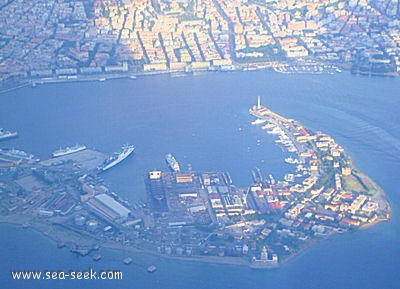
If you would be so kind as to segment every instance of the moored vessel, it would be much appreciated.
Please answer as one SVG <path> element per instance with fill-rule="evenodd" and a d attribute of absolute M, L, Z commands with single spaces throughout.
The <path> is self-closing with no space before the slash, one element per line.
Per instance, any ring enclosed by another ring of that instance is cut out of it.
<path fill-rule="evenodd" d="M 20 160 L 24 160 L 30 162 L 39 162 L 40 160 L 40 159 L 32 154 L 26 153 L 25 151 L 19 150 L 12 148 L 14 149 L 0 149 L 0 154 L 4 155 L 5 156 L 10 157 L 14 159 Z"/>
<path fill-rule="evenodd" d="M 267 121 L 266 119 L 262 119 L 258 118 L 250 123 L 253 125 L 256 125 L 266 123 Z"/>
<path fill-rule="evenodd" d="M 13 138 L 18 136 L 18 133 L 14 131 L 7 131 L 2 128 L 0 128 L 0 141 L 3 140 L 10 139 L 8 138 Z"/>
<path fill-rule="evenodd" d="M 118 153 L 115 153 L 108 158 L 99 168 L 99 170 L 104 171 L 109 169 L 116 165 L 122 161 L 130 155 L 135 149 L 136 148 L 132 145 L 129 145 L 127 144 L 122 147 L 122 151 Z"/>
<path fill-rule="evenodd" d="M 180 167 L 178 162 L 176 160 L 174 156 L 170 153 L 169 152 L 166 156 L 166 161 L 170 169 L 175 172 L 179 172 L 180 171 Z"/>
<path fill-rule="evenodd" d="M 86 146 L 84 145 L 75 144 L 77 145 L 70 147 L 62 148 L 58 150 L 53 152 L 52 155 L 54 157 L 58 157 L 74 153 L 81 151 L 86 149 Z"/>
<path fill-rule="evenodd" d="M 297 159 L 291 157 L 287 157 L 286 159 L 285 157 L 285 163 L 292 164 L 300 164 L 301 162 Z"/>

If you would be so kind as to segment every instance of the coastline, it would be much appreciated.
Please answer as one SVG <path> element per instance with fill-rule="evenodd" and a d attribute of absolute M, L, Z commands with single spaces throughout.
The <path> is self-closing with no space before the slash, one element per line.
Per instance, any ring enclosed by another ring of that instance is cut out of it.
<path fill-rule="evenodd" d="M 150 255 L 156 257 L 160 257 L 167 260 L 173 260 L 187 262 L 198 262 L 212 264 L 216 264 L 236 266 L 246 267 L 257 270 L 269 270 L 278 269 L 287 264 L 301 255 L 309 248 L 310 248 L 324 240 L 325 239 L 316 239 L 311 242 L 309 242 L 298 251 L 284 259 L 279 261 L 278 266 L 264 267 L 252 267 L 252 262 L 240 257 L 230 257 L 226 256 L 222 257 L 214 256 L 178 256 L 162 254 L 151 250 L 140 249 L 130 246 L 126 246 L 122 244 L 109 242 L 101 243 L 100 248 L 115 250 L 137 254 L 141 254 Z M 62 240 L 56 235 L 47 232 L 44 228 L 43 224 L 39 225 L 36 223 L 29 223 L 28 228 L 40 233 L 42 237 L 47 238 L 54 242 L 55 247 L 58 242 L 77 243 L 83 240 Z M 0 224 L 5 224 L 17 226 L 24 226 L 28 220 L 25 218 L 21 218 L 4 220 L 4 216 L 0 216 Z"/>
<path fill-rule="evenodd" d="M 337 73 L 348 72 L 356 75 L 374 77 L 400 77 L 400 73 L 396 72 L 388 73 L 367 73 L 355 72 L 343 65 L 318 63 L 309 64 L 307 63 L 299 63 L 289 64 L 285 63 L 275 64 L 261 62 L 259 63 L 241 63 L 233 64 L 231 69 L 226 70 L 217 68 L 204 70 L 178 71 L 171 70 L 159 71 L 137 72 L 100 73 L 96 74 L 53 75 L 46 77 L 28 77 L 18 80 L 8 80 L 1 83 L 6 89 L 0 89 L 0 94 L 6 93 L 17 89 L 29 86 L 36 87 L 37 85 L 79 82 L 103 82 L 109 80 L 129 78 L 133 80 L 139 77 L 169 75 L 172 77 L 214 73 L 241 72 L 248 72 L 269 69 L 279 74 L 298 75 L 310 74 L 315 75 L 328 74 L 332 75 Z M 299 67 L 312 67 L 320 67 L 320 70 L 298 70 Z M 329 66 L 329 69 L 325 68 Z M 285 67 L 288 69 L 283 69 Z"/>
<path fill-rule="evenodd" d="M 51 230 L 50 225 L 61 225 L 56 223 L 52 223 L 46 224 L 41 222 L 35 221 L 27 217 L 18 215 L 13 216 L 0 216 L 0 224 L 4 224 L 16 226 L 20 226 L 25 229 L 31 229 L 39 233 L 44 237 L 54 242 L 55 246 L 60 242 L 66 243 L 68 248 L 71 249 L 75 244 L 79 247 L 89 247 L 93 248 L 97 246 L 101 249 L 102 248 L 121 251 L 136 254 L 143 254 L 158 257 L 169 260 L 173 260 L 187 262 L 198 262 L 212 264 L 217 264 L 248 267 L 249 268 L 259 270 L 271 270 L 278 269 L 294 260 L 306 252 L 310 248 L 339 234 L 340 233 L 334 233 L 329 235 L 324 238 L 317 238 L 305 241 L 299 250 L 295 252 L 283 259 L 279 260 L 278 265 L 268 267 L 252 267 L 252 262 L 242 257 L 233 257 L 225 256 L 221 257 L 215 256 L 201 256 L 199 255 L 183 256 L 170 255 L 158 253 L 152 250 L 139 248 L 119 243 L 114 243 L 109 241 L 103 242 L 96 240 L 92 235 L 88 234 L 80 235 L 75 238 L 70 234 L 68 234 L 68 239 L 60 237 L 57 233 Z M 384 221 L 388 221 L 385 219 L 378 219 L 375 221 L 361 226 L 357 229 L 363 230 Z M 71 232 L 77 233 L 68 228 L 65 228 Z M 84 245 L 82 241 L 87 241 Z M 93 240 L 88 240 L 89 238 Z"/>
<path fill-rule="evenodd" d="M 282 72 L 275 68 L 285 66 L 291 67 L 306 66 L 308 64 L 297 64 L 289 65 L 284 63 L 280 64 L 274 64 L 261 62 L 259 63 L 241 63 L 233 64 L 231 69 L 226 70 L 222 69 L 207 69 L 184 71 L 177 71 L 171 70 L 159 71 L 137 72 L 100 73 L 96 74 L 85 74 L 63 75 L 53 75 L 46 77 L 28 77 L 18 80 L 8 80 L 3 82 L 5 89 L 0 90 L 0 94 L 28 86 L 36 87 L 37 85 L 61 83 L 84 82 L 103 82 L 109 80 L 129 78 L 133 80 L 139 77 L 169 75 L 172 77 L 179 76 L 184 76 L 202 74 L 238 72 L 248 72 L 269 69 L 275 71 L 276 73 L 291 74 L 322 74 L 325 72 L 315 71 L 316 72 L 310 71 L 305 72 L 301 71 L 296 72 L 294 70 L 289 73 Z M 317 68 L 318 66 L 323 67 L 325 64 L 314 64 Z M 342 71 L 336 71 L 336 73 L 340 73 Z M 6 86 L 10 84 L 10 88 Z"/>
<path fill-rule="evenodd" d="M 240 266 L 249 266 L 252 264 L 241 257 L 234 257 L 200 256 L 190 256 L 186 257 L 182 256 L 175 256 L 157 253 L 151 250 L 139 249 L 131 246 L 127 246 L 119 243 L 106 242 L 104 243 L 100 243 L 100 248 L 102 248 L 127 252 L 141 254 L 145 254 L 171 260 L 175 260 L 189 262 L 198 262 L 214 264 L 220 264 Z M 83 241 L 71 238 L 69 240 L 62 240 L 57 234 L 53 234 L 47 230 L 45 230 L 45 224 L 41 224 L 37 222 L 30 222 L 29 218 L 24 218 L 23 216 L 19 216 L 16 218 L 9 218 L 9 216 L 0 216 L 0 224 L 4 224 L 16 226 L 16 227 L 21 226 L 26 229 L 31 229 L 39 233 L 44 237 L 54 242 L 55 246 L 59 242 L 73 243 L 77 244 Z M 97 244 L 85 244 L 88 246 Z"/>
<path fill-rule="evenodd" d="M 297 252 L 282 260 L 280 260 L 278 266 L 264 267 L 252 267 L 252 262 L 241 257 L 231 257 L 225 256 L 221 257 L 215 256 L 203 256 L 195 255 L 184 257 L 186 256 L 181 256 L 169 255 L 158 253 L 152 250 L 144 249 L 139 249 L 132 246 L 129 246 L 118 243 L 107 242 L 101 243 L 86 244 L 84 245 L 93 247 L 98 244 L 102 248 L 132 253 L 149 255 L 169 260 L 173 260 L 187 262 L 198 262 L 212 264 L 218 264 L 247 267 L 253 269 L 269 270 L 278 269 L 304 253 L 309 248 L 323 240 L 316 239 L 304 246 Z M 53 241 L 55 246 L 60 242 L 64 242 L 67 244 L 75 244 L 82 243 L 82 239 L 75 239 L 69 234 L 69 240 L 63 239 L 53 232 L 46 230 L 46 224 L 35 222 L 28 222 L 33 220 L 31 220 L 22 216 L 15 216 L 11 219 L 10 216 L 0 216 L 0 224 L 6 224 L 16 226 L 16 227 L 21 226 L 26 229 L 31 229 L 41 234 L 43 237 Z"/>
<path fill-rule="evenodd" d="M 138 77 L 143 77 L 164 75 L 168 75 L 172 77 L 216 73 L 239 72 L 245 72 L 269 69 L 279 74 L 296 75 L 313 74 L 317 75 L 326 74 L 332 75 L 337 73 L 348 72 L 356 75 L 372 77 L 400 77 L 400 73 L 396 72 L 390 73 L 355 73 L 349 68 L 342 66 L 338 66 L 339 68 L 329 70 L 315 71 L 310 70 L 308 71 L 296 70 L 295 67 L 307 67 L 311 65 L 307 64 L 287 64 L 283 63 L 278 65 L 273 65 L 269 63 L 252 63 L 250 64 L 238 64 L 232 66 L 235 67 L 229 70 L 216 69 L 187 71 L 173 71 L 169 70 L 163 71 L 135 72 L 105 73 L 94 74 L 58 75 L 51 75 L 53 76 L 39 78 L 35 77 L 27 77 L 19 80 L 5 81 L 0 87 L 0 94 L 6 93 L 18 89 L 29 86 L 35 87 L 38 85 L 63 83 L 84 82 L 103 82 L 108 80 L 123 79 L 130 79 L 134 80 Z M 313 64 L 312 66 L 324 68 L 325 64 Z M 281 67 L 288 67 L 290 70 L 282 70 Z M 329 64 L 331 68 L 336 67 L 336 64 Z M 250 65 L 255 68 L 251 69 L 247 69 Z"/>

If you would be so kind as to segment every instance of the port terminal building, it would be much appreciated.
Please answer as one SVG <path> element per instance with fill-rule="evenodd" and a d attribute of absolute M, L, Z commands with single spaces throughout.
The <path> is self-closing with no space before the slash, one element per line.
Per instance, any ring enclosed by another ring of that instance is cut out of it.
<path fill-rule="evenodd" d="M 107 194 L 99 194 L 92 198 L 87 202 L 88 205 L 93 211 L 109 220 L 127 219 L 131 212 L 130 210 L 118 202 Z"/>

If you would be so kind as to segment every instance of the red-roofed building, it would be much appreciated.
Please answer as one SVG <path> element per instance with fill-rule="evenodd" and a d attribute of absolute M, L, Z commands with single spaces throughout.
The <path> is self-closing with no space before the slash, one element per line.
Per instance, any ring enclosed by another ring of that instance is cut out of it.
<path fill-rule="evenodd" d="M 289 189 L 282 189 L 277 191 L 278 195 L 284 196 L 291 195 L 291 193 Z"/>
<path fill-rule="evenodd" d="M 280 203 L 274 202 L 276 203 L 270 203 L 269 205 L 271 209 L 273 209 L 277 210 L 282 209 L 282 205 Z"/>
<path fill-rule="evenodd" d="M 302 127 L 301 127 L 298 129 L 300 133 L 304 136 L 309 136 L 309 133 Z"/>
<path fill-rule="evenodd" d="M 355 220 L 347 218 L 343 218 L 340 222 L 340 225 L 349 227 L 352 226 L 358 226 L 360 225 L 360 221 L 359 220 Z"/>
<path fill-rule="evenodd" d="M 349 193 L 342 193 L 341 196 L 341 198 L 346 199 L 352 199 L 353 197 L 354 196 Z"/>
<path fill-rule="evenodd" d="M 210 194 L 211 199 L 219 199 L 219 197 L 217 193 L 214 192 Z"/>

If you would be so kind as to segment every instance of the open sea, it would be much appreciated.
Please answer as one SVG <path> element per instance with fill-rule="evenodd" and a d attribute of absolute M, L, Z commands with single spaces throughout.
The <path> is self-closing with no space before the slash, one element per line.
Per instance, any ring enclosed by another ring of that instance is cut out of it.
<path fill-rule="evenodd" d="M 390 289 L 400 288 L 400 224 L 399 220 L 400 188 L 400 78 L 366 77 L 344 73 L 332 75 L 288 75 L 268 71 L 217 73 L 183 77 L 157 76 L 105 81 L 38 85 L 0 94 L 0 127 L 18 131 L 19 138 L 2 142 L 0 146 L 21 149 L 45 159 L 50 158 L 52 151 L 78 143 L 105 153 L 116 151 L 126 142 L 136 146 L 135 155 L 103 174 L 106 184 L 115 192 L 133 202 L 146 199 L 143 175 L 154 168 L 166 170 L 165 154 L 171 152 L 184 168 L 190 165 L 193 170 L 228 171 L 237 187 L 245 187 L 251 183 L 251 169 L 258 165 L 264 175 L 273 174 L 277 180 L 293 168 L 282 161 L 288 155 L 275 145 L 273 137 L 249 123 L 255 118 L 248 114 L 248 109 L 255 104 L 260 94 L 263 105 L 286 117 L 296 119 L 308 128 L 329 134 L 351 154 L 356 167 L 373 178 L 386 192 L 392 207 L 392 220 L 367 229 L 334 237 L 311 248 L 281 268 L 271 271 L 256 270 L 245 267 L 176 261 L 142 254 L 130 254 L 135 261 L 129 266 L 122 265 L 127 252 L 99 249 L 103 257 L 99 262 L 72 254 L 66 249 L 57 249 L 56 244 L 35 231 L 5 224 L 0 225 L 0 289 L 112 288 L 142 289 L 279 288 L 329 289 L 333 288 Z M 9 270 L 84 270 L 90 267 L 96 270 L 118 269 L 123 271 L 123 280 L 57 280 L 12 280 Z M 151 275 L 145 270 L 152 263 L 158 270 Z"/>

